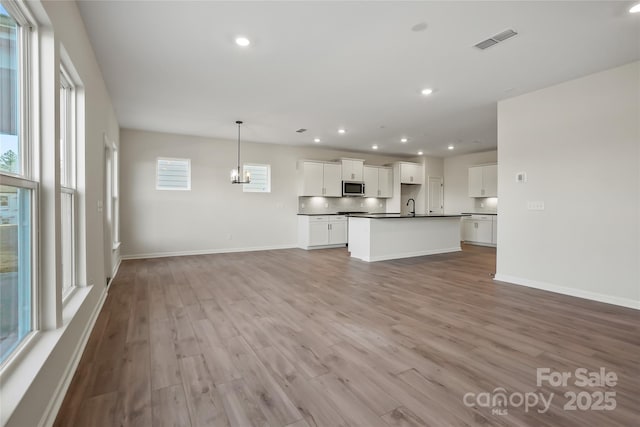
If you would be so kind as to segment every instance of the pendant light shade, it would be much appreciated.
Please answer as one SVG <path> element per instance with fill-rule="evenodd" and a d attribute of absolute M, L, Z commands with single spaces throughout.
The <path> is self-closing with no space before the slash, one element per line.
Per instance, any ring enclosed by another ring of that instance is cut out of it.
<path fill-rule="evenodd" d="M 245 172 L 243 177 L 241 177 L 242 170 L 240 167 L 240 126 L 244 123 L 241 121 L 235 121 L 238 126 L 238 131 L 237 154 L 237 168 L 232 170 L 230 175 L 232 184 L 246 184 L 250 183 L 250 173 L 247 171 Z"/>

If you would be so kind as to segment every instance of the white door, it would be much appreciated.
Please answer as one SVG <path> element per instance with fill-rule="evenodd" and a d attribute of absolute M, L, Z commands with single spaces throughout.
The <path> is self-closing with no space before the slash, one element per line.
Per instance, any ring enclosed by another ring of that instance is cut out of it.
<path fill-rule="evenodd" d="M 475 241 L 476 237 L 475 222 L 469 218 L 464 218 L 462 221 L 462 241 Z"/>
<path fill-rule="evenodd" d="M 489 244 L 492 243 L 492 220 L 479 220 L 475 221 L 476 227 L 476 242 Z"/>
<path fill-rule="evenodd" d="M 393 195 L 393 173 L 391 168 L 378 168 L 378 188 L 379 190 L 378 197 L 387 198 L 391 198 Z"/>
<path fill-rule="evenodd" d="M 329 224 L 330 229 L 329 232 L 329 244 L 347 244 L 347 221 L 330 221 Z"/>
<path fill-rule="evenodd" d="M 443 177 L 429 177 L 428 180 L 428 214 L 438 215 L 444 213 L 443 206 Z"/>
<path fill-rule="evenodd" d="M 483 189 L 485 190 L 484 195 L 487 197 L 498 197 L 497 188 L 497 165 L 488 165 L 483 168 Z"/>
<path fill-rule="evenodd" d="M 319 222 L 311 222 L 309 225 L 309 246 L 327 245 L 329 243 L 328 222 L 326 221 Z"/>
<path fill-rule="evenodd" d="M 470 167 L 468 170 L 468 197 L 484 197 L 483 188 L 483 167 L 478 166 L 476 167 Z"/>
<path fill-rule="evenodd" d="M 342 169 L 340 164 L 324 164 L 324 190 L 325 188 L 324 196 L 329 197 L 342 197 L 342 179 L 341 169 Z"/>
<path fill-rule="evenodd" d="M 364 175 L 365 193 L 365 197 L 379 197 L 378 178 L 378 168 L 368 166 L 364 166 Z"/>
<path fill-rule="evenodd" d="M 304 162 L 303 167 L 303 196 L 323 196 L 323 163 Z"/>

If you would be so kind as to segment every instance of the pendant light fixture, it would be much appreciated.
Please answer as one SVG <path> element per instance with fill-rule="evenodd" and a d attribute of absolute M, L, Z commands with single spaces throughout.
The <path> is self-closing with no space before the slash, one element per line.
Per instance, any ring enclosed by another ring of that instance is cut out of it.
<path fill-rule="evenodd" d="M 246 170 L 242 179 L 240 175 L 242 170 L 240 168 L 240 126 L 244 123 L 241 121 L 235 121 L 238 126 L 238 146 L 237 150 L 238 154 L 237 161 L 237 168 L 231 171 L 231 184 L 246 184 L 250 183 L 250 173 Z"/>

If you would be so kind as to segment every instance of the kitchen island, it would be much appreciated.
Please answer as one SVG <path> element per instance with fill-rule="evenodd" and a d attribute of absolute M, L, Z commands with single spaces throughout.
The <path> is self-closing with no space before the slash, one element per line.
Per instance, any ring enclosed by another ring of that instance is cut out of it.
<path fill-rule="evenodd" d="M 460 218 L 467 215 L 434 215 L 368 214 L 349 215 L 348 240 L 348 246 L 351 256 L 369 262 L 461 251 L 460 240 Z"/>

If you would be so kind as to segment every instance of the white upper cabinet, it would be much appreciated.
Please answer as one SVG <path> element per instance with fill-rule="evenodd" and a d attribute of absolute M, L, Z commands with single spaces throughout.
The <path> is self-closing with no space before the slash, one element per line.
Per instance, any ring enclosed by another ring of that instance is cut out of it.
<path fill-rule="evenodd" d="M 303 161 L 300 166 L 302 173 L 302 186 L 299 196 L 306 196 L 342 197 L 341 169 L 341 165 L 337 163 L 329 163 L 309 161 Z"/>
<path fill-rule="evenodd" d="M 369 166 L 364 166 L 365 197 L 389 198 L 392 197 L 393 191 L 393 178 L 392 169 L 387 167 Z"/>
<path fill-rule="evenodd" d="M 475 166 L 469 168 L 468 177 L 468 193 L 469 197 L 497 197 L 497 165 L 488 165 L 484 166 Z"/>
<path fill-rule="evenodd" d="M 400 162 L 400 180 L 401 184 L 422 184 L 423 179 L 422 166 L 421 164 L 412 163 L 404 162 Z"/>
<path fill-rule="evenodd" d="M 325 189 L 324 196 L 327 197 L 342 197 L 341 165 L 334 163 L 325 163 L 323 168 L 324 188 Z"/>
<path fill-rule="evenodd" d="M 341 159 L 342 167 L 342 181 L 363 181 L 363 169 L 364 161 L 357 159 Z"/>

